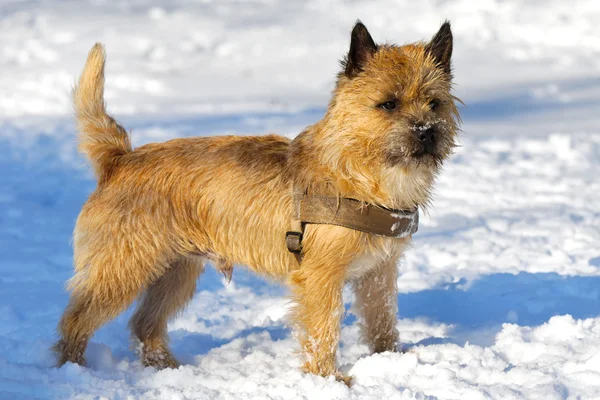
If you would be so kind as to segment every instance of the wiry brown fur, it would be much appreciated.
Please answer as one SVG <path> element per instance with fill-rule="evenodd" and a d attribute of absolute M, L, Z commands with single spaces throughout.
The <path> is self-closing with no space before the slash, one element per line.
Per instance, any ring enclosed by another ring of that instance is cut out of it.
<path fill-rule="evenodd" d="M 94 45 L 74 94 L 76 114 L 80 136 L 80 149 L 90 160 L 98 178 L 98 187 L 83 207 L 76 224 L 74 236 L 75 275 L 68 284 L 72 298 L 59 324 L 60 341 L 55 345 L 60 365 L 68 361 L 83 363 L 86 343 L 96 330 L 140 297 L 140 302 L 130 324 L 133 333 L 142 343 L 142 363 L 160 368 L 178 365 L 168 348 L 166 324 L 191 299 L 205 259 L 212 259 L 223 273 L 230 276 L 233 263 L 245 265 L 257 273 L 288 282 L 296 302 L 291 317 L 297 329 L 306 358 L 303 370 L 324 376 L 333 374 L 348 381 L 337 372 L 335 362 L 343 304 L 341 291 L 346 282 L 353 281 L 363 328 L 363 336 L 374 352 L 396 349 L 398 334 L 396 327 L 396 264 L 410 239 L 380 237 L 332 225 L 307 225 L 304 241 L 304 255 L 301 266 L 285 246 L 285 232 L 289 229 L 292 213 L 292 187 L 294 183 L 314 193 L 348 197 L 390 208 L 405 209 L 427 205 L 435 175 L 453 148 L 458 116 L 452 93 L 447 40 L 450 25 L 429 44 L 419 43 L 399 47 L 391 45 L 376 46 L 361 23 L 353 31 L 351 50 L 324 118 L 291 141 L 280 136 L 187 138 L 146 145 L 132 150 L 126 130 L 106 114 L 103 97 L 105 52 L 100 44 Z M 414 133 L 424 125 L 437 131 L 435 149 L 425 155 Z M 383 110 L 379 104 L 395 98 L 399 107 L 392 111 Z M 430 110 L 432 98 L 440 103 L 435 112 Z"/>

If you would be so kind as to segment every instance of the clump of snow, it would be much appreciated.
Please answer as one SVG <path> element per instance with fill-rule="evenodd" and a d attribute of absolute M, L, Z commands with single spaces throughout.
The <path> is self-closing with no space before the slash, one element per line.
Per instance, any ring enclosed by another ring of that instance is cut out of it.
<path fill-rule="evenodd" d="M 391 228 L 392 233 L 396 233 L 396 237 L 401 238 L 406 237 L 415 233 L 418 228 L 418 209 L 417 211 L 404 214 L 397 213 L 393 213 L 390 215 L 398 221 L 393 224 Z M 402 220 L 408 220 L 408 224 L 405 230 L 401 232 L 395 232 L 399 228 L 402 223 Z"/>

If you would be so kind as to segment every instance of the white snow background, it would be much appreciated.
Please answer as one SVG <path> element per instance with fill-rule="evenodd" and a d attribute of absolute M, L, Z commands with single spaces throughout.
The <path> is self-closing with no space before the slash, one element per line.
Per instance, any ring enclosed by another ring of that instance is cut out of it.
<path fill-rule="evenodd" d="M 203 1 L 129 0 L 117 1 L 2 0 L 0 7 L 0 399 L 346 399 L 600 399 L 600 3 L 595 0 L 473 0 L 295 1 L 273 0 Z M 132 132 L 134 145 L 182 136 L 276 132 L 292 136 L 322 116 L 353 24 L 358 17 L 367 25 L 376 41 L 407 42 L 429 39 L 446 18 L 453 22 L 456 94 L 468 105 L 461 108 L 464 122 L 460 147 L 439 178 L 431 211 L 424 216 L 413 246 L 400 266 L 398 325 L 406 352 L 372 355 L 359 343 L 357 321 L 349 308 L 344 320 L 339 358 L 341 369 L 355 377 L 354 386 L 300 373 L 296 344 L 284 322 L 287 290 L 236 267 L 232 284 L 226 285 L 212 269 L 200 278 L 197 295 L 185 312 L 169 325 L 174 352 L 185 365 L 176 370 L 143 369 L 129 343 L 128 311 L 96 333 L 87 351 L 88 367 L 69 364 L 57 370 L 49 348 L 55 339 L 55 326 L 68 299 L 63 284 L 72 274 L 71 234 L 77 213 L 95 185 L 90 169 L 76 152 L 69 93 L 93 42 L 104 41 L 108 54 L 106 98 L 110 109 Z"/>

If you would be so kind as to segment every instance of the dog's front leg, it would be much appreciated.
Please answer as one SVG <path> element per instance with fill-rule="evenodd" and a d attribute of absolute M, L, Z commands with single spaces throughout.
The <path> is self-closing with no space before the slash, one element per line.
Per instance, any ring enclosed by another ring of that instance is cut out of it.
<path fill-rule="evenodd" d="M 372 352 L 376 353 L 395 350 L 399 339 L 399 334 L 396 326 L 397 322 L 397 268 L 398 257 L 393 257 L 353 284 L 356 298 L 355 308 L 361 318 L 362 336 Z"/>
<path fill-rule="evenodd" d="M 349 384 L 351 380 L 337 371 L 335 362 L 340 332 L 340 320 L 343 313 L 342 291 L 344 283 L 344 265 L 329 264 L 326 257 L 319 258 L 307 256 L 302 262 L 301 268 L 291 274 L 290 280 L 296 303 L 293 310 L 292 319 L 298 331 L 302 349 L 306 358 L 303 368 L 304 372 L 325 376 L 335 375 L 337 379 Z"/>

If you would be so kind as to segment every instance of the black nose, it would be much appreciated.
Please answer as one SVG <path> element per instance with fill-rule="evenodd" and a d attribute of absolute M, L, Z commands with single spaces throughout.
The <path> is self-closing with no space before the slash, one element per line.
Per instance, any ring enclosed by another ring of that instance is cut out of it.
<path fill-rule="evenodd" d="M 419 140 L 423 145 L 424 148 L 425 146 L 425 151 L 429 152 L 433 151 L 433 146 L 435 143 L 435 129 L 431 128 L 428 128 L 417 132 L 417 137 Z"/>
<path fill-rule="evenodd" d="M 418 138 L 428 150 L 432 148 L 435 141 L 435 130 L 432 128 L 427 128 L 429 129 L 417 131 L 417 136 Z"/>

